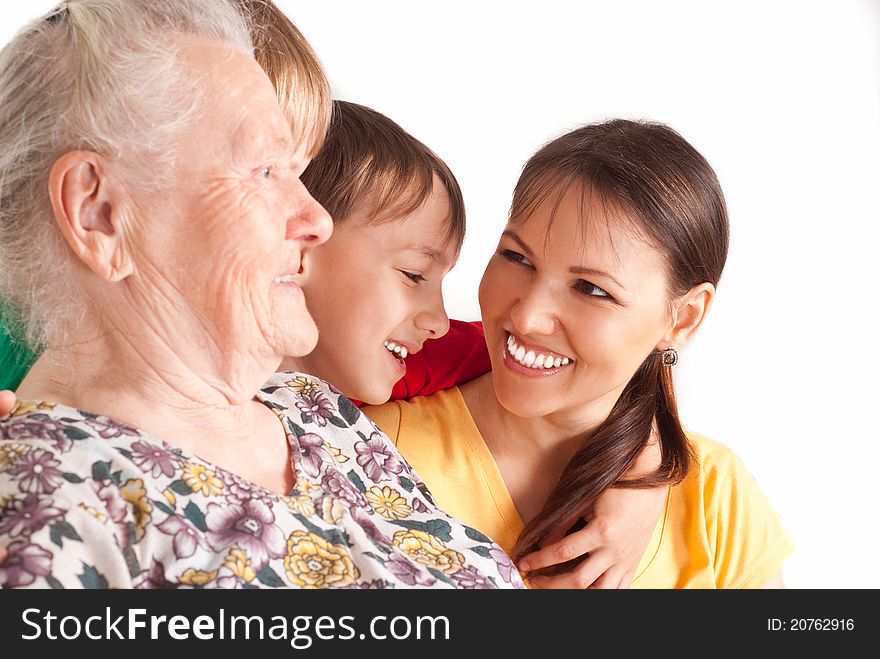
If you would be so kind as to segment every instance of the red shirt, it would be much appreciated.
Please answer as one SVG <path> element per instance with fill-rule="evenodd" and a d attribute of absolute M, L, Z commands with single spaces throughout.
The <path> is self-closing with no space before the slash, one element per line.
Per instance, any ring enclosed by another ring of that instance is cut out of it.
<path fill-rule="evenodd" d="M 481 322 L 477 321 L 469 322 L 450 320 L 450 328 L 447 334 L 439 339 L 426 341 L 421 351 L 407 357 L 405 376 L 394 385 L 390 400 L 407 400 L 415 396 L 426 395 L 468 382 L 490 371 L 491 365 Z M 353 401 L 359 406 L 360 401 Z"/>

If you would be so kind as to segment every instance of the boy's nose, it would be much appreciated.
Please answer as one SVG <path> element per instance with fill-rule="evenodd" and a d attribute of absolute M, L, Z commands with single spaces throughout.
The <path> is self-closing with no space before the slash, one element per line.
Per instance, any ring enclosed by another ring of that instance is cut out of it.
<path fill-rule="evenodd" d="M 416 315 L 414 323 L 418 329 L 427 332 L 429 339 L 436 339 L 445 335 L 449 329 L 449 319 L 441 298 L 438 305 L 436 302 L 433 307 L 425 310 Z"/>

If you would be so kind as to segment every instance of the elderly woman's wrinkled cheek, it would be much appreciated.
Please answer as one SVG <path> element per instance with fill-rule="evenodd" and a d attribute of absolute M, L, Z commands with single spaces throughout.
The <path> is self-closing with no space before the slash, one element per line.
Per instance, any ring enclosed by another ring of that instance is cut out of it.
<path fill-rule="evenodd" d="M 188 246 L 190 283 L 201 299 L 195 304 L 211 316 L 207 321 L 219 324 L 220 333 L 265 333 L 269 322 L 271 283 L 283 268 L 286 249 L 282 224 L 269 211 L 269 205 L 262 195 L 247 189 L 247 183 L 235 178 L 216 179 L 199 196 L 190 220 L 193 224 Z"/>

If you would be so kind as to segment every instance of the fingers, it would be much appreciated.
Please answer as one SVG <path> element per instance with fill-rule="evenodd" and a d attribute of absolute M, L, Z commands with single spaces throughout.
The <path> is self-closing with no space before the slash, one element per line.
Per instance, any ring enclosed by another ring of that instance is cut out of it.
<path fill-rule="evenodd" d="M 622 568 L 614 564 L 592 584 L 589 588 L 594 589 L 625 589 L 629 588 L 633 577 L 633 572 Z"/>
<path fill-rule="evenodd" d="M 566 534 L 575 524 L 579 520 L 580 516 L 575 514 L 557 525 L 546 535 L 540 541 L 539 546 L 542 548 L 546 547 L 555 543 L 562 539 Z"/>
<path fill-rule="evenodd" d="M 545 589 L 586 589 L 592 587 L 609 569 L 610 564 L 606 553 L 600 551 L 589 557 L 571 571 L 561 574 L 550 576 L 537 576 L 529 578 L 529 584 L 532 588 Z M 611 576 L 607 582 L 611 584 Z M 619 582 L 619 577 L 615 585 Z"/>
<path fill-rule="evenodd" d="M 541 589 L 625 589 L 630 587 L 634 574 L 633 570 L 627 570 L 612 562 L 611 553 L 600 550 L 588 558 L 574 569 L 566 573 L 550 576 L 537 576 L 529 578 L 529 584 L 532 588 Z"/>
<path fill-rule="evenodd" d="M 617 588 L 622 589 L 630 589 L 635 574 L 635 570 L 626 570 L 621 578 Z"/>
<path fill-rule="evenodd" d="M 2 390 L 0 393 L 0 416 L 5 416 L 9 414 L 13 408 L 16 402 L 16 396 L 12 391 L 6 390 Z"/>
<path fill-rule="evenodd" d="M 588 525 L 582 529 L 541 548 L 537 551 L 527 555 L 520 560 L 518 567 L 523 571 L 535 570 L 564 563 L 583 556 L 588 553 L 597 549 L 601 544 L 600 535 L 595 528 Z"/>

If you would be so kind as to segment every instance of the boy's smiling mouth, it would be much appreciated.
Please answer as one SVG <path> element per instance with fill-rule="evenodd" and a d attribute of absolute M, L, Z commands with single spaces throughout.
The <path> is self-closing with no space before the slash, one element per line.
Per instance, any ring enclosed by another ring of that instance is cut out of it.
<path fill-rule="evenodd" d="M 408 356 L 409 352 L 406 346 L 404 346 L 392 340 L 387 340 L 384 342 L 384 346 L 388 351 L 392 353 L 402 361 L 404 359 Z"/>

